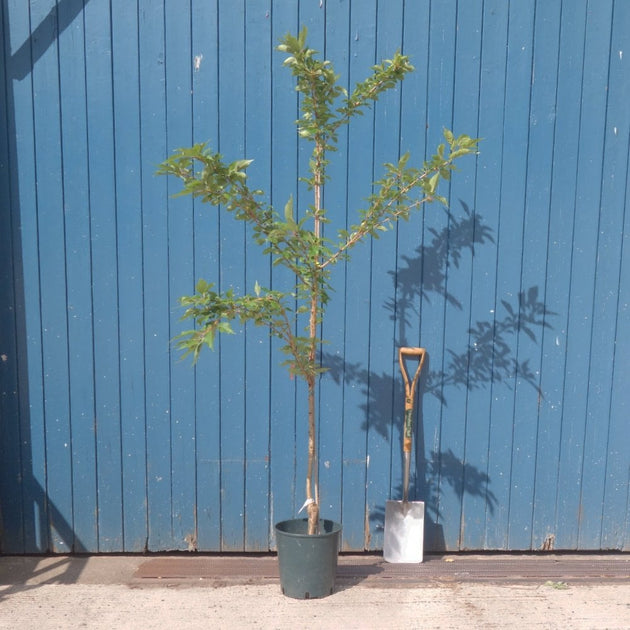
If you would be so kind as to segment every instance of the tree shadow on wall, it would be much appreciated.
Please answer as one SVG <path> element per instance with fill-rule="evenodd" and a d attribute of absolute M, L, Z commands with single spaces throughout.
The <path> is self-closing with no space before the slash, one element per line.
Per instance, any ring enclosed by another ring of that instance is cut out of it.
<path fill-rule="evenodd" d="M 395 270 L 389 272 L 396 292 L 395 297 L 385 301 L 385 308 L 391 312 L 393 318 L 398 322 L 400 341 L 404 340 L 406 327 L 410 325 L 409 316 L 412 312 L 419 315 L 420 298 L 430 303 L 432 295 L 438 295 L 445 298 L 448 303 L 461 310 L 462 305 L 458 298 L 447 290 L 447 268 L 452 267 L 458 269 L 466 252 L 474 255 L 476 246 L 494 242 L 491 228 L 483 222 L 482 216 L 473 212 L 465 202 L 460 201 L 464 215 L 458 219 L 452 212 L 445 210 L 447 225 L 441 230 L 429 229 L 432 238 L 429 244 L 423 244 L 416 249 L 416 255 L 412 257 L 401 255 L 404 265 Z"/>
<path fill-rule="evenodd" d="M 447 486 L 461 501 L 465 495 L 484 499 L 489 514 L 494 512 L 498 501 L 490 488 L 491 480 L 486 472 L 460 457 L 447 446 L 442 450 L 426 451 L 422 418 L 422 396 L 435 396 L 444 407 L 448 406 L 448 391 L 455 387 L 471 391 L 498 384 L 510 387 L 517 377 L 541 395 L 538 379 L 528 360 L 519 360 L 515 352 L 517 335 L 522 332 L 537 343 L 539 330 L 550 327 L 547 318 L 553 315 L 540 299 L 538 287 L 533 286 L 520 293 L 515 300 L 497 296 L 497 305 L 493 320 L 477 321 L 467 329 L 468 344 L 464 347 L 445 347 L 445 359 L 439 369 L 432 369 L 429 360 L 424 369 L 418 387 L 417 420 L 415 424 L 416 466 L 411 476 L 409 495 L 425 501 L 425 547 L 433 551 L 442 551 L 446 548 L 441 526 L 440 499 Z M 463 311 L 461 299 L 448 291 L 447 275 L 455 273 L 476 247 L 494 243 L 491 228 L 483 222 L 483 218 L 462 202 L 463 215 L 459 218 L 447 211 L 447 226 L 442 230 L 431 230 L 432 240 L 419 247 L 413 257 L 402 256 L 404 263 L 396 272 L 390 272 L 397 298 L 388 300 L 384 306 L 397 325 L 395 347 L 416 345 L 407 338 L 412 318 L 420 319 L 421 304 L 425 309 L 437 295 L 452 307 Z M 341 357 L 324 353 L 323 364 L 334 381 L 359 388 L 367 401 L 361 406 L 363 420 L 361 429 L 375 431 L 386 440 L 401 441 L 402 421 L 392 423 L 392 418 L 402 418 L 403 387 L 401 378 L 389 371 L 376 372 L 359 363 L 348 363 Z M 384 505 L 371 512 L 370 520 L 377 529 L 384 527 Z M 393 491 L 393 498 L 402 497 L 402 484 Z"/>

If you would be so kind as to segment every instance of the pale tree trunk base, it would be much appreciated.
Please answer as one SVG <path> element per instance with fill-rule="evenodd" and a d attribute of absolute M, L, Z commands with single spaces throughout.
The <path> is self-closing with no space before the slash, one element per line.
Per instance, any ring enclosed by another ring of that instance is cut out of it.
<path fill-rule="evenodd" d="M 307 506 L 308 520 L 308 535 L 314 535 L 319 533 L 319 505 L 316 503 L 312 503 Z"/>

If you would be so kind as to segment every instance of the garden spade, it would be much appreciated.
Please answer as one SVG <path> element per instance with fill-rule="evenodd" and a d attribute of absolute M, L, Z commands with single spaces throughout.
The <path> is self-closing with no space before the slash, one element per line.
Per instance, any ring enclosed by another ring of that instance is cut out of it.
<path fill-rule="evenodd" d="M 387 500 L 385 515 L 383 556 L 386 561 L 392 563 L 418 563 L 423 561 L 424 522 L 424 502 L 418 501 L 408 502 L 409 477 L 413 430 L 413 408 L 416 385 L 424 363 L 426 351 L 422 348 L 411 348 L 401 347 L 399 351 L 399 361 L 405 387 L 405 406 L 403 440 L 403 501 Z M 405 360 L 408 357 L 418 358 L 418 364 L 415 374 L 411 382 L 406 367 Z"/>

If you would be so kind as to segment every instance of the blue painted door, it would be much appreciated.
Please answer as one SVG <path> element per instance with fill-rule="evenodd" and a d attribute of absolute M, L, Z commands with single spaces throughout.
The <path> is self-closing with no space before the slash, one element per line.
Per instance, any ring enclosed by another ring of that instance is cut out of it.
<path fill-rule="evenodd" d="M 1 552 L 265 551 L 274 548 L 273 523 L 296 515 L 304 499 L 306 439 L 304 388 L 279 367 L 282 355 L 263 330 L 248 328 L 225 338 L 193 368 L 180 360 L 169 341 L 182 329 L 178 296 L 191 292 L 198 277 L 239 292 L 290 281 L 248 241 L 249 232 L 214 208 L 173 196 L 179 185 L 155 176 L 156 167 L 175 148 L 206 140 L 228 159 L 254 158 L 249 177 L 278 208 L 292 195 L 300 212 L 310 203 L 308 190 L 296 181 L 306 170 L 309 152 L 294 133 L 298 107 L 293 81 L 274 48 L 281 36 L 306 24 L 311 44 L 333 61 L 343 83 L 350 87 L 398 48 L 410 56 L 417 71 L 341 134 L 324 197 L 334 229 L 351 223 L 383 166 L 408 150 L 420 164 L 440 141 L 443 127 L 482 138 L 479 155 L 462 164 L 445 193 L 450 207 L 430 206 L 384 237 L 359 249 L 333 278 L 335 292 L 323 323 L 325 372 L 319 394 L 321 504 L 324 516 L 342 521 L 344 550 L 381 549 L 385 500 L 401 496 L 402 383 L 395 356 L 398 345 L 424 346 L 431 357 L 419 386 L 411 498 L 427 502 L 427 550 L 630 549 L 628 357 L 630 353 L 629 149 L 630 135 L 630 5 L 624 0 L 538 0 L 529 2 L 432 0 L 261 0 L 0 0 L 0 392 L 0 548 Z"/>

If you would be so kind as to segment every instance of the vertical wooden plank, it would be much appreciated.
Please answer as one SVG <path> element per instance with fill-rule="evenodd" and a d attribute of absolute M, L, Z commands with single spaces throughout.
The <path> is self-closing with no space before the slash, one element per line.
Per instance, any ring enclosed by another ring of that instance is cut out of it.
<path fill-rule="evenodd" d="M 172 520 L 173 542 L 178 548 L 196 549 L 195 480 L 195 433 L 193 373 L 189 362 L 173 360 L 171 364 L 170 382 L 171 386 L 172 492 Z M 176 5 L 165 3 L 166 108 L 167 147 L 171 148 L 192 145 L 192 110 L 191 106 L 192 74 L 194 66 L 191 38 L 191 7 L 189 2 Z M 167 182 L 168 193 L 169 303 L 171 311 L 171 324 L 169 338 L 173 338 L 183 330 L 190 328 L 190 322 L 180 322 L 180 312 L 177 306 L 178 297 L 194 283 L 193 265 L 194 261 L 190 247 L 193 229 L 193 206 L 191 198 L 173 198 L 174 194 L 181 189 L 181 183 L 171 178 Z"/>
<path fill-rule="evenodd" d="M 496 288 L 498 268 L 498 250 L 496 242 L 500 224 L 502 159 L 505 119 L 504 105 L 507 68 L 508 6 L 501 2 L 484 3 L 480 105 L 479 134 L 483 141 L 478 163 L 475 205 L 475 220 L 488 236 L 488 244 L 475 248 L 475 261 L 473 269 L 471 305 L 471 335 L 469 343 L 468 384 L 470 389 L 467 410 L 469 418 L 484 418 L 486 423 L 478 425 L 479 434 L 485 433 L 488 448 L 486 468 L 480 472 L 488 479 L 489 489 L 486 499 L 485 516 L 485 548 L 505 548 L 506 542 L 503 526 L 507 519 L 507 501 L 500 503 L 496 497 L 501 493 L 503 498 L 508 494 L 509 476 L 499 463 L 490 472 L 491 454 L 490 444 L 496 431 L 493 425 L 494 390 L 496 386 L 493 380 L 493 366 L 495 354 L 494 335 L 495 325 L 510 315 L 503 308 L 496 310 Z M 500 422 L 507 425 L 510 421 L 502 416 Z"/>
<path fill-rule="evenodd" d="M 245 363 L 245 340 L 240 326 L 234 325 L 235 335 L 224 336 L 220 341 L 221 381 L 221 535 L 222 551 L 243 549 L 244 541 L 245 409 L 244 401 L 245 397 L 244 367 Z M 219 48 L 218 52 L 219 74 L 219 149 L 229 161 L 244 158 L 244 60 L 245 52 L 244 29 L 244 2 L 236 2 L 229 5 L 219 4 Z M 245 233 L 243 224 L 224 214 L 220 216 L 220 278 L 219 287 L 221 291 L 233 289 L 236 295 L 246 291 L 245 281 L 244 256 Z"/>
<path fill-rule="evenodd" d="M 306 498 L 305 485 L 308 461 L 308 400 L 306 383 L 301 379 L 296 379 L 295 420 L 295 442 L 297 452 L 295 466 L 296 485 L 294 515 L 297 515 Z M 326 47 L 325 36 L 325 8 L 323 3 L 298 3 L 298 23 L 291 31 L 294 36 L 305 26 L 308 30 L 308 46 L 318 51 L 319 56 L 324 55 Z M 297 177 L 307 177 L 309 161 L 312 155 L 313 143 L 298 137 L 297 148 Z M 313 194 L 304 182 L 293 182 L 296 186 L 295 200 L 296 217 L 302 217 L 314 200 Z M 308 316 L 304 314 L 298 318 L 297 329 L 299 335 L 308 328 Z M 320 400 L 316 400 L 316 425 L 320 427 L 321 415 L 319 407 Z M 327 502 L 328 488 L 320 488 L 320 502 Z M 285 129 L 287 133 L 297 134 L 297 126 L 288 124 Z M 297 111 L 294 120 L 299 118 L 301 111 Z M 282 211 L 284 205 L 282 201 L 278 210 Z M 321 441 L 321 433 L 317 431 L 318 437 Z M 322 463 L 319 459 L 317 463 L 321 468 Z M 299 517 L 306 516 L 305 510 Z M 289 68 L 284 68 L 284 72 L 289 72 Z M 297 80 L 292 79 L 292 87 Z"/>
<path fill-rule="evenodd" d="M 501 187 L 501 154 L 503 128 L 508 8 L 503 2 L 484 3 L 482 21 L 481 64 L 479 92 L 479 136 L 483 138 L 477 165 L 474 205 L 470 209 L 474 232 L 470 309 L 470 336 L 466 346 L 467 373 L 465 377 L 468 389 L 467 402 L 467 429 L 475 436 L 466 435 L 466 459 L 474 462 L 480 476 L 488 481 L 485 495 L 464 496 L 464 514 L 466 518 L 477 510 L 483 510 L 484 538 L 480 544 L 481 548 L 487 547 L 488 521 L 492 519 L 496 509 L 500 509 L 496 502 L 495 485 L 499 480 L 488 474 L 490 425 L 492 402 L 492 365 L 493 355 L 492 332 L 496 315 L 494 310 L 497 259 L 496 236 L 498 230 Z M 468 523 L 467 530 L 472 529 L 471 535 L 475 536 L 476 528 Z"/>
<path fill-rule="evenodd" d="M 220 528 L 220 476 L 219 353 L 206 353 L 195 368 L 196 410 L 196 467 L 197 489 L 196 499 L 197 521 L 197 542 L 199 549 L 218 551 L 221 547 Z M 192 7 L 193 49 L 195 67 L 193 75 L 193 133 L 195 142 L 208 141 L 213 149 L 218 149 L 218 64 L 216 52 L 218 48 L 217 11 L 216 3 L 194 0 Z M 218 220 L 218 210 L 195 201 L 194 230 L 195 280 L 202 278 L 212 281 L 218 277 L 219 225 Z M 191 292 L 195 289 L 191 286 L 186 289 Z"/>
<path fill-rule="evenodd" d="M 450 478 L 460 478 L 462 473 L 461 462 L 464 448 L 457 435 L 451 434 L 444 415 L 444 406 L 441 402 L 445 384 L 443 377 L 446 359 L 445 350 L 445 311 L 448 301 L 448 280 L 445 258 L 428 258 L 426 249 L 422 272 L 423 287 L 435 281 L 435 274 L 442 274 L 441 282 L 433 286 L 430 300 L 423 300 L 421 319 L 421 345 L 429 350 L 431 371 L 440 375 L 436 384 L 438 396 L 425 398 L 423 413 L 424 417 L 433 416 L 439 424 L 432 429 L 439 431 L 439 438 L 433 441 L 440 446 L 434 449 L 434 471 L 439 475 L 438 486 L 439 498 L 438 511 L 447 549 L 459 548 L 461 501 L 453 487 L 447 483 L 444 467 L 448 466 Z M 432 1 L 430 13 L 430 36 L 427 75 L 427 158 L 443 140 L 442 129 L 452 127 L 456 34 L 456 4 L 439 7 Z M 424 213 L 423 240 L 424 244 L 430 241 L 433 235 L 438 235 L 440 250 L 444 251 L 449 245 L 441 239 L 448 233 L 448 215 L 434 206 Z M 449 194 L 445 186 L 440 194 Z M 450 456 L 454 453 L 460 464 Z"/>
<path fill-rule="evenodd" d="M 575 452 L 567 457 L 566 440 L 573 430 L 574 417 L 564 411 L 567 342 L 567 320 L 569 312 L 569 288 L 571 281 L 571 250 L 574 230 L 575 192 L 579 136 L 574 131 L 579 127 L 586 6 L 585 2 L 562 11 L 561 17 L 556 104 L 557 114 L 555 128 L 553 169 L 551 187 L 548 258 L 545 302 L 548 310 L 557 314 L 553 330 L 544 336 L 541 372 L 543 376 L 543 399 L 539 414 L 539 426 L 543 428 L 537 460 L 543 467 L 537 476 L 535 518 L 535 526 L 543 538 L 542 542 L 535 537 L 533 544 L 538 547 L 547 538 L 554 540 L 556 548 L 569 548 L 571 538 L 566 536 L 565 518 L 560 516 L 567 495 L 576 491 L 574 472 L 568 474 L 567 482 L 560 482 L 560 471 L 567 466 L 571 467 Z M 539 506 L 542 511 L 537 517 Z M 556 483 L 549 483 L 552 477 Z"/>
<path fill-rule="evenodd" d="M 63 151 L 63 204 L 65 223 L 68 328 L 69 380 L 70 413 L 72 437 L 72 488 L 74 512 L 75 551 L 98 552 L 98 538 L 95 422 L 94 417 L 94 378 L 92 291 L 92 261 L 91 257 L 86 109 L 84 28 L 82 16 L 76 17 L 66 4 L 58 7 L 60 24 L 71 22 L 70 26 L 58 34 L 61 123 L 61 144 Z"/>
<path fill-rule="evenodd" d="M 323 362 L 329 369 L 320 379 L 319 403 L 320 427 L 320 456 L 319 479 L 322 498 L 321 516 L 341 522 L 342 506 L 343 451 L 342 438 L 343 425 L 344 363 L 344 340 L 343 315 L 345 308 L 345 266 L 342 262 L 333 270 L 331 279 L 333 291 L 332 298 L 328 305 L 322 328 L 322 336 L 327 342 L 323 349 Z M 328 168 L 332 178 L 326 183 L 324 194 L 324 205 L 332 222 L 324 228 L 326 235 L 332 238 L 339 228 L 345 227 L 346 216 L 348 127 L 344 125 L 339 134 L 338 151 L 328 154 L 330 164 Z M 349 90 L 349 49 L 350 7 L 348 3 L 330 3 L 326 8 L 325 57 L 332 61 L 343 85 Z"/>
<path fill-rule="evenodd" d="M 423 344 L 431 354 L 430 342 L 420 337 L 421 313 L 425 295 L 425 286 L 422 281 L 424 259 L 423 230 L 424 212 L 434 212 L 435 208 L 428 207 L 411 217 L 408 224 L 398 225 L 396 237 L 398 254 L 394 275 L 391 279 L 394 291 L 384 304 L 394 322 L 395 347 L 391 359 L 391 371 L 383 376 L 391 379 L 393 400 L 390 415 L 392 423 L 384 432 L 390 441 L 389 453 L 382 453 L 387 461 L 387 475 L 389 479 L 389 497 L 396 500 L 402 497 L 401 451 L 402 447 L 402 425 L 404 417 L 404 391 L 397 361 L 397 348 L 401 346 L 418 346 Z M 420 165 L 426 156 L 427 92 L 427 71 L 430 39 L 429 32 L 430 0 L 420 2 L 404 2 L 404 14 L 403 53 L 409 56 L 416 70 L 406 77 L 401 89 L 402 101 L 400 132 L 400 153 L 410 152 L 412 164 Z M 443 537 L 437 535 L 437 479 L 429 469 L 430 453 L 438 449 L 437 444 L 431 444 L 439 418 L 425 414 L 425 405 L 432 405 L 424 396 L 429 395 L 427 374 L 431 371 L 429 357 L 418 387 L 415 448 L 416 462 L 415 497 L 425 502 L 425 550 L 435 550 L 441 547 L 440 541 Z M 381 359 L 385 366 L 385 356 Z"/>
<path fill-rule="evenodd" d="M 365 478 L 366 528 L 372 527 L 364 533 L 365 548 L 382 548 L 383 519 L 370 523 L 379 512 L 375 512 L 378 505 L 381 511 L 390 495 L 391 475 L 398 482 L 402 477 L 400 473 L 402 469 L 402 414 L 393 416 L 393 396 L 400 393 L 400 381 L 396 360 L 396 322 L 391 309 L 395 286 L 394 281 L 397 258 L 396 231 L 408 229 L 406 224 L 372 242 L 371 250 L 370 283 L 369 333 L 369 344 L 366 416 L 363 420 L 367 434 L 360 445 L 367 450 Z M 401 109 L 404 98 L 410 93 L 404 81 L 398 87 L 382 96 L 374 107 L 374 120 L 372 181 L 382 177 L 384 163 L 395 163 L 400 156 Z M 403 48 L 404 1 L 386 4 L 378 3 L 376 17 L 377 29 L 375 47 L 376 63 L 391 58 L 394 52 Z M 412 454 L 410 482 L 410 497 L 417 498 L 416 459 Z M 421 441 L 419 434 L 421 430 L 416 418 L 416 444 Z M 396 489 L 394 499 L 403 496 Z M 364 77 L 368 74 L 367 63 L 364 68 Z M 365 188 L 364 199 L 369 194 Z"/>
<path fill-rule="evenodd" d="M 33 67 L 35 148 L 37 181 L 37 224 L 40 261 L 39 276 L 41 284 L 40 311 L 42 330 L 42 356 L 45 434 L 47 461 L 45 494 L 48 502 L 51 533 L 51 551 L 66 553 L 73 549 L 72 530 L 71 435 L 69 423 L 69 393 L 67 343 L 65 251 L 63 204 L 61 177 L 60 129 L 58 55 L 56 42 L 57 34 L 54 21 L 44 20 L 55 4 L 49 2 L 31 5 L 31 34 L 34 28 L 39 28 L 38 38 L 33 39 L 33 55 L 37 60 Z"/>
<path fill-rule="evenodd" d="M 630 547 L 630 456 L 626 447 L 628 432 L 628 415 L 630 408 L 630 401 L 627 384 L 627 357 L 630 350 L 630 275 L 630 214 L 626 209 L 624 221 L 623 244 L 620 263 L 620 278 L 618 316 L 616 328 L 616 345 L 614 370 L 612 383 L 609 440 L 606 487 L 603 501 L 602 548 L 628 551 Z M 627 164 L 625 180 L 626 200 L 630 198 L 630 175 Z M 626 124 L 619 125 L 618 130 L 624 130 L 626 141 L 630 140 L 630 125 Z M 612 50 L 616 53 L 624 49 L 613 45 Z"/>
<path fill-rule="evenodd" d="M 564 419 L 571 423 L 563 442 L 559 487 L 562 499 L 559 516 L 565 548 L 580 548 L 580 524 L 584 516 L 581 493 L 579 489 L 591 473 L 589 467 L 594 463 L 585 449 L 585 441 L 590 423 L 587 422 L 589 387 L 590 355 L 592 348 L 593 302 L 594 295 L 601 182 L 601 168 L 607 76 L 601 73 L 602 65 L 607 66 L 608 51 L 611 2 L 605 2 L 596 12 L 587 8 L 580 118 L 578 129 L 579 141 L 575 195 L 575 219 L 572 249 L 570 299 L 568 312 L 567 343 L 564 412 Z M 593 182 L 591 178 L 594 170 L 599 174 Z"/>
<path fill-rule="evenodd" d="M 553 38 L 557 31 L 548 11 L 554 7 L 538 7 L 526 17 L 530 46 L 534 49 L 532 53 L 528 148 L 526 163 L 527 182 L 523 210 L 523 246 L 521 276 L 519 294 L 519 326 L 516 349 L 517 353 L 514 418 L 514 447 L 512 455 L 512 488 L 510 498 L 510 548 L 530 549 L 533 541 L 533 520 L 536 473 L 537 420 L 540 403 L 541 325 L 543 321 L 546 270 L 547 236 L 545 227 L 549 223 L 548 203 L 553 144 L 550 140 L 553 136 L 554 91 L 556 78 L 549 60 L 558 58 Z M 547 27 L 552 30 L 546 35 Z"/>
<path fill-rule="evenodd" d="M 505 542 L 494 531 L 493 523 L 495 512 L 507 509 L 496 501 L 497 487 L 505 483 L 503 473 L 489 475 L 489 448 L 493 394 L 492 370 L 494 349 L 492 340 L 495 320 L 506 315 L 504 311 L 497 313 L 495 307 L 495 292 L 497 268 L 497 253 L 496 240 L 498 231 L 501 190 L 501 153 L 503 140 L 505 79 L 506 75 L 506 51 L 508 20 L 508 7 L 504 2 L 484 2 L 482 21 L 481 65 L 479 93 L 479 136 L 483 138 L 477 163 L 474 205 L 471 209 L 475 233 L 470 310 L 470 337 L 467 343 L 467 365 L 466 384 L 468 388 L 467 403 L 467 431 L 473 432 L 474 436 L 466 435 L 466 459 L 474 461 L 480 475 L 488 481 L 486 495 L 464 496 L 464 509 L 466 518 L 477 510 L 483 510 L 484 538 L 480 547 L 487 548 L 496 543 L 499 549 Z M 471 535 L 475 535 L 475 527 L 466 525 L 472 529 Z"/>
<path fill-rule="evenodd" d="M 119 344 L 121 439 L 122 469 L 123 549 L 127 552 L 140 552 L 145 549 L 147 537 L 146 431 L 144 402 L 145 396 L 143 338 L 144 334 L 142 257 L 143 253 L 142 222 L 142 204 L 140 148 L 138 3 L 116 0 L 112 4 L 112 49 L 114 138 L 116 155 L 115 170 L 116 214 L 118 248 Z"/>
<path fill-rule="evenodd" d="M 360 429 L 361 421 L 369 407 L 369 378 L 365 381 L 352 382 L 344 389 L 342 448 L 342 520 L 343 524 L 342 549 L 360 549 L 364 546 L 366 437 Z M 369 351 L 370 333 L 369 309 L 372 295 L 370 286 L 371 242 L 365 242 L 354 249 L 345 273 L 345 307 L 344 318 L 345 342 L 344 361 L 347 370 L 350 365 L 364 373 L 369 369 Z M 354 209 L 363 207 L 363 201 L 369 192 L 374 168 L 373 158 L 374 115 L 373 110 L 367 112 L 364 116 L 355 118 L 348 130 L 348 162 L 347 225 L 357 222 Z M 366 77 L 375 60 L 377 30 L 375 26 L 377 5 L 373 2 L 364 4 L 360 13 L 350 12 L 350 38 L 351 52 L 349 74 L 351 88 Z"/>
<path fill-rule="evenodd" d="M 12 88 L 15 137 L 16 178 L 11 199 L 16 215 L 14 238 L 15 248 L 21 255 L 18 261 L 22 269 L 16 274 L 16 291 L 18 302 L 16 308 L 19 396 L 21 469 L 24 513 L 21 527 L 23 536 L 16 540 L 14 549 L 27 553 L 45 552 L 49 550 L 47 503 L 45 497 L 46 477 L 46 459 L 44 429 L 44 403 L 43 398 L 39 271 L 39 253 L 37 239 L 35 144 L 33 90 L 31 73 L 33 52 L 31 48 L 29 6 L 16 0 L 7 3 L 7 15 L 10 21 L 7 42 L 11 42 L 11 55 L 7 62 L 7 76 Z"/>
<path fill-rule="evenodd" d="M 172 151 L 166 146 L 165 57 L 165 18 L 163 1 L 156 0 L 140 11 L 139 36 L 141 44 L 140 57 L 141 165 L 142 169 L 143 229 L 144 336 L 146 440 L 147 454 L 148 550 L 161 550 L 176 547 L 172 539 L 171 498 L 172 489 L 170 400 L 169 309 L 169 290 L 165 280 L 168 276 L 168 255 L 167 178 L 155 179 L 155 166 Z"/>
<path fill-rule="evenodd" d="M 22 442 L 20 430 L 18 367 L 18 337 L 16 278 L 21 272 L 20 267 L 21 261 L 19 241 L 16 237 L 19 218 L 19 198 L 17 192 L 16 136 L 13 88 L 13 78 L 6 73 L 10 68 L 11 43 L 9 16 L 5 11 L 8 7 L 4 2 L 0 7 L 0 31 L 2 38 L 0 49 L 0 422 L 2 426 L 0 433 L 0 506 L 3 516 L 3 531 L 0 537 L 0 551 L 7 553 L 22 552 L 24 542 L 23 535 L 22 466 L 20 446 Z"/>
<path fill-rule="evenodd" d="M 487 474 L 487 417 L 467 414 L 469 387 L 468 372 L 470 365 L 471 294 L 475 261 L 473 255 L 477 247 L 486 247 L 483 230 L 477 231 L 475 208 L 475 186 L 476 160 L 468 155 L 459 165 L 450 188 L 448 239 L 448 256 L 445 262 L 448 273 L 448 296 L 445 316 L 446 336 L 446 350 L 449 355 L 449 376 L 453 382 L 445 396 L 447 407 L 445 427 L 450 437 L 448 441 L 458 446 L 453 452 L 460 453 L 464 464 L 457 492 L 461 502 L 460 549 L 483 548 L 485 528 L 485 512 L 489 498 Z M 473 137 L 478 137 L 481 61 L 482 7 L 480 3 L 458 4 L 456 46 L 455 50 L 453 132 L 457 135 L 465 133 Z M 458 361 L 466 356 L 466 365 L 463 370 Z"/>
<path fill-rule="evenodd" d="M 630 24 L 630 4 L 617 2 L 614 7 L 610 53 L 609 86 L 606 133 L 606 159 L 603 172 L 604 184 L 602 202 L 602 209 L 624 211 L 619 218 L 623 223 L 610 226 L 608 237 L 614 245 L 610 253 L 610 264 L 617 258 L 618 269 L 598 270 L 599 278 L 617 282 L 619 286 L 608 288 L 614 293 L 616 300 L 614 351 L 610 378 L 611 388 L 605 486 L 604 491 L 600 549 L 628 549 L 630 545 L 630 536 L 628 516 L 630 489 L 628 474 L 630 470 L 630 456 L 626 447 L 630 399 L 624 377 L 630 345 L 630 269 L 629 265 L 630 215 L 625 207 L 630 196 L 629 160 L 627 148 L 630 143 L 630 118 L 627 105 L 630 99 L 630 84 L 628 80 L 627 35 L 626 25 Z"/>
<path fill-rule="evenodd" d="M 307 386 L 303 380 L 298 379 L 296 383 L 295 416 L 295 445 L 296 449 L 295 472 L 296 483 L 294 515 L 297 515 L 305 499 L 305 482 L 307 470 L 308 428 L 308 409 Z M 327 47 L 326 36 L 326 7 L 319 3 L 299 3 L 297 25 L 289 29 L 294 36 L 305 26 L 308 30 L 307 45 L 316 50 L 321 58 L 326 54 Z M 321 514 L 323 518 L 335 518 L 339 520 L 338 516 L 330 512 L 330 506 L 333 506 L 340 492 L 340 481 L 338 478 L 336 487 L 319 483 Z M 312 153 L 313 143 L 298 137 L 297 142 L 297 176 L 308 177 L 308 166 Z M 302 216 L 313 203 L 313 192 L 308 190 L 304 182 L 295 182 L 291 184 L 296 186 L 295 200 L 296 216 Z M 317 434 L 319 439 L 318 450 L 322 448 L 322 429 L 321 391 L 316 402 L 316 418 Z M 305 330 L 308 325 L 308 318 L 304 315 L 299 318 L 297 326 L 298 331 Z M 297 127 L 288 123 L 284 130 L 288 134 L 297 134 Z M 323 454 L 319 451 L 317 464 L 320 470 L 327 460 L 322 458 Z M 301 111 L 296 111 L 295 120 L 301 115 Z M 296 85 L 293 77 L 291 85 Z M 299 516 L 306 516 L 305 511 Z M 289 97 L 287 92 L 283 98 Z M 289 72 L 287 67 L 284 72 Z"/>
<path fill-rule="evenodd" d="M 584 475 L 581 488 L 578 545 L 579 549 L 601 549 L 603 503 L 607 474 L 608 441 L 611 422 L 610 397 L 615 347 L 614 329 L 617 316 L 617 297 L 619 290 L 619 264 L 621 249 L 622 211 L 625 191 L 616 185 L 615 169 L 618 163 L 625 175 L 624 163 L 628 154 L 627 150 L 620 152 L 611 148 L 616 146 L 614 129 L 608 127 L 615 124 L 609 114 L 610 92 L 614 87 L 611 81 L 611 66 L 613 54 L 618 56 L 618 51 L 611 51 L 611 33 L 614 21 L 613 2 L 603 5 L 590 29 L 590 48 L 586 51 L 589 57 L 587 81 L 595 72 L 594 67 L 599 67 L 597 77 L 599 81 L 592 86 L 593 92 L 588 94 L 589 103 L 583 113 L 599 121 L 598 125 L 589 125 L 588 132 L 597 134 L 593 148 L 598 147 L 587 170 L 600 174 L 601 183 L 598 195 L 592 197 L 593 214 L 599 214 L 595 237 L 596 249 L 593 261 L 594 279 L 591 312 L 592 327 L 588 371 L 588 399 L 587 403 L 584 448 Z M 619 192 L 613 197 L 616 188 Z"/>
<path fill-rule="evenodd" d="M 493 335 L 495 364 L 502 359 L 503 345 L 507 343 L 512 352 L 516 349 L 515 338 L 516 329 L 510 325 L 511 312 L 517 307 L 521 273 L 524 206 L 532 56 L 532 25 L 533 13 L 530 7 L 511 4 L 508 17 L 507 60 L 505 92 L 505 110 L 502 155 L 501 203 L 497 236 L 498 260 L 495 309 L 505 315 L 507 328 L 495 319 Z M 493 398 L 489 469 L 489 476 L 504 481 L 495 491 L 500 508 L 494 515 L 501 540 L 494 543 L 498 548 L 510 548 L 510 494 L 514 490 L 512 457 L 519 454 L 519 445 L 515 442 L 513 421 L 514 413 L 514 387 L 516 375 L 509 360 L 503 371 L 493 370 Z M 524 535 L 531 535 L 528 527 Z"/>
<path fill-rule="evenodd" d="M 303 499 L 303 477 L 296 477 L 296 447 L 302 449 L 298 454 L 302 459 L 306 451 L 303 443 L 296 444 L 296 403 L 295 398 L 296 384 L 278 364 L 284 359 L 278 348 L 278 342 L 273 340 L 271 356 L 271 494 L 271 523 L 294 517 L 301 504 L 296 506 L 296 496 Z M 279 212 L 292 194 L 298 208 L 296 184 L 297 135 L 294 122 L 298 118 L 297 101 L 293 79 L 288 69 L 282 66 L 283 54 L 276 52 L 272 57 L 271 75 L 272 85 L 272 100 L 271 159 L 272 163 L 271 202 Z M 298 28 L 298 4 L 277 1 L 272 4 L 271 14 L 272 22 L 272 42 L 274 46 L 288 32 L 295 34 Z M 272 272 L 272 287 L 283 291 L 292 282 L 292 275 L 277 266 Z"/>
<path fill-rule="evenodd" d="M 103 552 L 115 551 L 122 547 L 122 500 L 119 357 L 117 235 L 115 197 L 115 161 L 113 120 L 111 108 L 112 88 L 111 27 L 109 7 L 98 3 L 89 3 L 84 12 L 86 36 L 87 128 L 89 143 L 89 180 L 92 253 L 92 301 L 94 317 L 95 415 L 97 445 L 99 532 L 99 550 Z"/>
<path fill-rule="evenodd" d="M 557 485 L 557 457 L 560 446 L 559 417 L 550 418 L 546 396 L 550 386 L 555 389 L 554 398 L 561 385 L 552 371 L 549 381 L 543 368 L 547 350 L 558 333 L 558 323 L 555 311 L 546 314 L 536 308 L 538 300 L 546 307 L 547 299 L 554 299 L 547 287 L 549 252 L 552 245 L 550 229 L 552 222 L 552 186 L 554 178 L 554 142 L 556 130 L 556 117 L 561 15 L 561 7 L 538 2 L 536 15 L 534 50 L 530 142 L 528 161 L 528 184 L 525 222 L 525 246 L 521 290 L 524 297 L 532 295 L 536 299 L 526 301 L 522 306 L 529 305 L 530 311 L 520 310 L 524 329 L 534 335 L 536 339 L 529 339 L 527 334 L 519 334 L 519 363 L 523 364 L 530 358 L 523 355 L 525 347 L 537 353 L 536 361 L 528 364 L 531 371 L 540 367 L 540 390 L 535 393 L 535 374 L 530 382 L 524 382 L 521 374 L 517 386 L 517 414 L 523 423 L 533 423 L 533 418 L 537 418 L 537 435 L 529 456 L 535 457 L 535 474 L 533 503 L 531 507 L 532 525 L 531 548 L 548 547 L 554 535 L 555 494 Z M 532 327 L 532 319 L 544 323 L 547 328 L 541 328 L 539 323 Z"/>
<path fill-rule="evenodd" d="M 246 463 L 245 480 L 245 551 L 267 551 L 269 547 L 270 516 L 269 473 L 269 443 L 270 421 L 269 405 L 270 369 L 269 361 L 270 339 L 268 329 L 248 325 L 246 333 L 245 412 L 245 459 Z M 268 0 L 255 6 L 245 4 L 245 156 L 255 161 L 249 169 L 249 185 L 270 195 L 271 166 L 269 158 L 271 127 L 269 115 L 271 108 L 270 66 L 273 47 L 271 40 L 271 2 Z M 259 246 L 252 242 L 252 229 L 248 227 L 246 233 L 247 244 L 245 253 L 246 277 L 245 290 L 251 293 L 256 282 L 265 287 L 269 287 L 271 278 L 269 259 L 263 255 Z"/>

